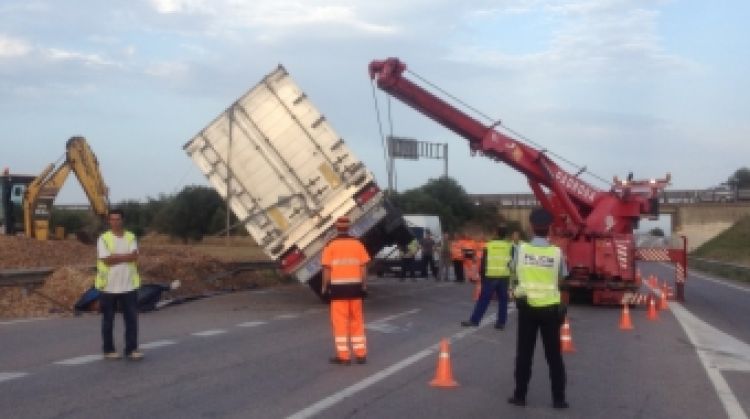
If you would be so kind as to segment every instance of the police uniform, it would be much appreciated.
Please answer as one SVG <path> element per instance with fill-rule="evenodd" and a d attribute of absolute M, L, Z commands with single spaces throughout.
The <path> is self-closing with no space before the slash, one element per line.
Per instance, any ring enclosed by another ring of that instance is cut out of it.
<path fill-rule="evenodd" d="M 520 406 L 525 406 L 537 331 L 541 334 L 542 342 L 549 369 L 554 408 L 568 408 L 565 396 L 566 373 L 561 351 L 560 336 L 560 328 L 563 318 L 559 288 L 559 279 L 567 275 L 562 252 L 558 247 L 550 244 L 546 238 L 535 236 L 531 242 L 519 245 L 513 261 L 518 282 L 515 292 L 518 311 L 518 323 L 517 350 L 515 364 L 515 389 L 512 397 L 508 399 L 509 403 Z M 552 221 L 552 215 L 541 207 L 531 212 L 530 220 L 533 226 L 548 228 Z"/>

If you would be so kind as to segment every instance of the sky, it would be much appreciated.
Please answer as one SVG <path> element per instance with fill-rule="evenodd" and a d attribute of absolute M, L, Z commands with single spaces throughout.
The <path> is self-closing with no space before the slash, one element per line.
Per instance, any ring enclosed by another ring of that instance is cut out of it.
<path fill-rule="evenodd" d="M 281 63 L 384 187 L 388 181 L 372 88 L 366 69 L 371 60 L 398 56 L 413 72 L 553 152 L 606 179 L 633 172 L 636 178 L 662 177 L 670 171 L 675 189 L 707 188 L 726 180 L 737 168 L 750 165 L 750 28 L 750 2 L 743 0 L 497 0 L 493 1 L 403 0 L 395 1 L 183 0 L 1 0 L 0 9 L 0 164 L 15 173 L 36 174 L 64 153 L 65 140 L 74 135 L 85 136 L 98 157 L 113 202 L 171 194 L 190 184 L 208 184 L 181 148 L 194 135 Z M 467 141 L 394 99 L 387 118 L 388 98 L 381 91 L 376 94 L 385 133 L 449 144 L 449 173 L 470 193 L 528 193 L 525 177 L 507 166 L 469 153 Z M 437 160 L 397 161 L 397 189 L 405 191 L 443 174 L 443 163 Z M 85 203 L 82 189 L 71 179 L 58 197 L 58 203 Z M 588 179 L 594 186 L 608 188 L 597 180 Z"/>

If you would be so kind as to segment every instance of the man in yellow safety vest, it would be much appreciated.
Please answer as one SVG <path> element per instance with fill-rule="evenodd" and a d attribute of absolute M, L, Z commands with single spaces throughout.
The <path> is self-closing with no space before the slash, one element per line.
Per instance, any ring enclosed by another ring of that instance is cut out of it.
<path fill-rule="evenodd" d="M 497 229 L 497 237 L 486 243 L 482 252 L 480 264 L 481 290 L 470 319 L 460 324 L 465 327 L 478 326 L 489 304 L 493 294 L 497 295 L 499 305 L 495 328 L 502 331 L 505 327 L 507 316 L 508 291 L 512 245 L 506 238 L 508 231 L 507 226 L 501 224 Z"/>
<path fill-rule="evenodd" d="M 116 306 L 119 304 L 122 309 L 125 326 L 125 344 L 124 353 L 127 358 L 133 360 L 142 360 L 143 355 L 138 348 L 137 290 L 140 286 L 140 277 L 137 270 L 138 249 L 135 236 L 132 232 L 124 230 L 123 223 L 124 214 L 122 210 L 113 209 L 107 217 L 111 228 L 99 237 L 97 245 L 97 274 L 95 280 L 95 287 L 101 292 L 100 301 L 102 316 L 101 332 L 103 341 L 103 353 L 105 359 L 118 359 L 122 356 L 115 350 L 113 336 L 113 325 Z"/>

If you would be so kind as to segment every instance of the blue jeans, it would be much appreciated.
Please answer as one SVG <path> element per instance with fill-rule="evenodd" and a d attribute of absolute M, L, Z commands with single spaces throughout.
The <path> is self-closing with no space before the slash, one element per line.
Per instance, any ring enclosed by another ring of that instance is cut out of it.
<path fill-rule="evenodd" d="M 125 326 L 125 345 L 124 352 L 127 355 L 138 348 L 138 330 L 137 307 L 137 290 L 119 294 L 102 292 L 100 296 L 100 304 L 102 315 L 101 331 L 103 342 L 103 353 L 115 352 L 113 336 L 113 326 L 116 308 L 118 302 L 122 310 Z"/>
<path fill-rule="evenodd" d="M 509 278 L 490 279 L 482 278 L 481 291 L 470 319 L 471 323 L 479 324 L 491 300 L 493 293 L 496 293 L 498 298 L 498 312 L 496 325 L 503 326 L 506 324 L 507 316 L 508 294 L 508 286 Z"/>

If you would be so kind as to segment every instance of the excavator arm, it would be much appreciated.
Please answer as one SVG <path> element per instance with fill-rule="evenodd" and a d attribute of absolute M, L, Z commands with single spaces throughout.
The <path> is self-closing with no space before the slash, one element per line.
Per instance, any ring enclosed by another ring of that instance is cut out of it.
<path fill-rule="evenodd" d="M 83 137 L 71 137 L 66 144 L 66 159 L 56 170 L 54 164 L 48 165 L 39 176 L 28 185 L 23 199 L 24 227 L 26 236 L 46 240 L 49 235 L 49 221 L 54 200 L 71 172 L 75 173 L 88 199 L 95 214 L 102 218 L 106 217 L 109 208 L 108 191 L 100 171 L 97 158 Z"/>

